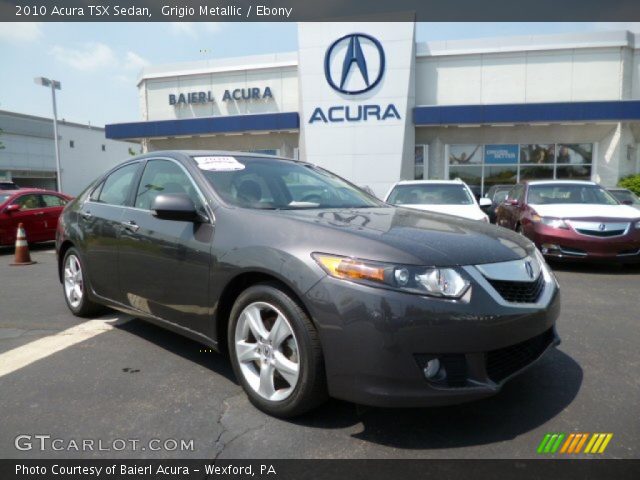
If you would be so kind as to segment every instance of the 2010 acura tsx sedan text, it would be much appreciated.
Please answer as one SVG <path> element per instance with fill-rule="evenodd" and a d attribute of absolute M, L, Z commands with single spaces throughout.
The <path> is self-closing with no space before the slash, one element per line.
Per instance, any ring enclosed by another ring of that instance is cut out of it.
<path fill-rule="evenodd" d="M 542 257 L 528 238 L 506 229 L 443 214 L 417 211 L 388 205 L 325 170 L 307 163 L 246 153 L 165 151 L 136 156 L 102 176 L 66 207 L 60 219 L 56 242 L 60 278 L 68 306 L 76 316 L 93 315 L 101 304 L 150 321 L 229 354 L 236 376 L 254 405 L 275 416 L 294 416 L 315 407 L 328 396 L 374 406 L 423 406 L 458 403 L 495 394 L 508 379 L 523 370 L 560 342 L 554 326 L 560 310 L 559 285 Z"/>

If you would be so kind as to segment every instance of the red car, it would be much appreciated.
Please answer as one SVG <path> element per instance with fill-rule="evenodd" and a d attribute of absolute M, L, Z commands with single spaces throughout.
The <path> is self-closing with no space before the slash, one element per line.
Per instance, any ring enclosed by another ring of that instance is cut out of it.
<path fill-rule="evenodd" d="M 509 193 L 506 199 L 497 209 L 497 224 L 504 227 L 515 230 L 532 240 L 547 258 L 578 260 L 603 260 L 623 263 L 640 262 L 640 211 L 629 206 L 620 204 L 610 193 L 594 182 L 551 180 L 549 181 L 531 181 L 516 185 Z"/>
<path fill-rule="evenodd" d="M 19 223 L 23 223 L 28 241 L 34 243 L 54 240 L 59 216 L 67 203 L 72 197 L 53 191 L 38 189 L 25 189 L 14 190 L 0 190 L 0 245 L 10 245 L 14 244 Z"/>

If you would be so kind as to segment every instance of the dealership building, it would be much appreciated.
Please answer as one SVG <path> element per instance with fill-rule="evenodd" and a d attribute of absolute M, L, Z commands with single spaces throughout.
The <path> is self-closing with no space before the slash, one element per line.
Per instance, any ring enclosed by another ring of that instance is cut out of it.
<path fill-rule="evenodd" d="M 542 35 L 416 43 L 414 23 L 299 23 L 297 52 L 145 67 L 138 81 L 141 121 L 106 126 L 107 138 L 141 141 L 147 151 L 167 149 L 208 149 L 271 153 L 316 163 L 382 195 L 397 180 L 459 178 L 486 191 L 491 184 L 513 183 L 528 179 L 590 179 L 612 187 L 621 177 L 640 172 L 640 36 L 625 31 L 578 34 Z"/>
<path fill-rule="evenodd" d="M 5 180 L 12 181 L 22 187 L 42 188 L 56 190 L 57 178 L 53 120 L 49 118 L 7 111 L 0 111 L 0 181 Z M 92 181 L 105 171 L 140 151 L 140 143 L 106 139 L 104 128 L 72 122 L 63 119 L 58 121 L 58 135 L 60 154 L 61 185 L 63 192 L 73 196 L 78 194 Z"/>

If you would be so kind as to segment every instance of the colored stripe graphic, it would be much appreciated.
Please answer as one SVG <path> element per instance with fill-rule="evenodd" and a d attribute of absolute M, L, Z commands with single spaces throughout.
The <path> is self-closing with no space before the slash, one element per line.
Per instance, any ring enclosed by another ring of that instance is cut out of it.
<path fill-rule="evenodd" d="M 551 447 L 550 453 L 556 453 L 556 452 L 560 446 L 560 445 L 562 441 L 565 437 L 565 435 L 566 434 L 562 433 L 560 434 L 559 434 L 557 439 L 555 443 L 552 448 Z"/>
<path fill-rule="evenodd" d="M 598 433 L 593 435 L 588 444 L 586 450 L 585 448 L 585 453 L 595 453 L 599 454 L 604 452 L 614 434 L 611 433 Z"/>
<path fill-rule="evenodd" d="M 547 443 L 551 437 L 551 434 L 546 434 L 545 436 L 539 445 L 537 451 L 537 453 L 543 453 L 545 447 Z"/>
<path fill-rule="evenodd" d="M 542 454 L 552 454 L 556 453 L 567 454 L 578 454 L 582 452 L 594 454 L 600 454 L 604 452 L 613 436 L 613 433 L 596 433 L 592 434 L 586 433 L 573 433 L 569 434 L 561 433 L 547 433 L 542 440 L 537 449 L 537 453 Z"/>

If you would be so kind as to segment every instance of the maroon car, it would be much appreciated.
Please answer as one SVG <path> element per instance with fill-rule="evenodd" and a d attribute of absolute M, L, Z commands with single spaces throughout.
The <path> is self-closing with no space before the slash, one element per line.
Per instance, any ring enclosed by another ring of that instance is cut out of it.
<path fill-rule="evenodd" d="M 39 189 L 25 189 L 14 190 L 0 190 L 0 245 L 12 245 L 15 241 L 18 224 L 23 223 L 28 242 L 41 242 L 54 240 L 59 216 L 67 202 L 72 198 L 58 192 Z"/>
<path fill-rule="evenodd" d="M 516 185 L 509 193 L 506 199 L 497 209 L 497 224 L 504 227 L 515 230 L 532 240 L 545 256 L 549 258 L 579 260 L 603 260 L 621 262 L 640 262 L 640 211 L 629 206 L 620 204 L 610 193 L 593 181 L 530 181 Z"/>

